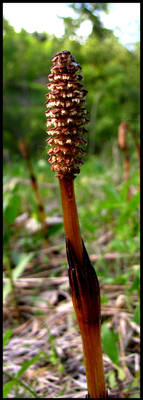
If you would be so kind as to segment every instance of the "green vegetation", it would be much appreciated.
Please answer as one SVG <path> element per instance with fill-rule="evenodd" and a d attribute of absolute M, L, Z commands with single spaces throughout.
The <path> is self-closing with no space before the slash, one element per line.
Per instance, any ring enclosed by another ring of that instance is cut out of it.
<path fill-rule="evenodd" d="M 93 32 L 86 41 L 82 44 L 76 38 L 77 23 L 81 20 L 80 16 L 76 24 L 71 25 L 71 20 L 64 19 L 65 25 L 65 35 L 59 39 L 46 33 L 42 35 L 37 33 L 29 34 L 22 29 L 20 33 L 16 33 L 6 20 L 4 20 L 4 50 L 3 54 L 4 60 L 4 148 L 9 149 L 10 157 L 14 158 L 14 154 L 19 154 L 17 142 L 18 138 L 22 137 L 27 143 L 31 152 L 38 157 L 45 154 L 45 120 L 44 113 L 45 109 L 44 100 L 44 96 L 47 91 L 46 87 L 51 64 L 51 58 L 60 50 L 67 49 L 73 54 L 82 67 L 84 79 L 84 87 L 88 89 L 87 104 L 87 108 L 89 112 L 89 153 L 94 153 L 101 150 L 103 145 L 116 138 L 118 126 L 123 119 L 129 122 L 138 137 L 139 133 L 139 66 L 140 50 L 138 42 L 131 51 L 122 46 L 111 30 L 106 30 L 96 26 L 96 30 L 105 32 L 102 38 Z M 87 9 L 79 10 L 82 15 L 82 20 L 86 17 Z M 94 10 L 91 9 L 89 16 L 94 26 L 91 16 Z M 100 5 L 102 9 L 102 3 L 96 3 Z M 84 3 L 83 8 L 88 4 Z M 95 5 L 91 3 L 93 9 Z M 96 21 L 100 19 L 96 17 Z M 72 28 L 72 32 L 68 31 Z"/>

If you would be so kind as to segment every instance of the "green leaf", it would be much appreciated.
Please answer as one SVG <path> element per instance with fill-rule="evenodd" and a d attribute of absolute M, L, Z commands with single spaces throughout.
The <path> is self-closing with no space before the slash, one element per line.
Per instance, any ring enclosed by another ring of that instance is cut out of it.
<path fill-rule="evenodd" d="M 3 398 L 7 398 L 7 396 L 10 392 L 15 383 L 15 380 L 11 380 L 5 384 L 3 388 Z"/>
<path fill-rule="evenodd" d="M 57 232 L 61 230 L 63 227 L 63 223 L 59 223 L 51 226 L 49 226 L 48 233 L 48 237 L 50 237 L 56 234 L 57 234 Z"/>
<path fill-rule="evenodd" d="M 139 191 L 135 194 L 134 195 L 131 199 L 128 204 L 128 206 L 130 210 L 130 211 L 134 211 L 139 206 L 140 200 L 140 193 Z"/>
<path fill-rule="evenodd" d="M 127 248 L 126 250 L 126 245 L 124 241 L 117 239 L 115 239 L 111 241 L 108 246 L 108 250 L 116 250 L 122 253 L 126 252 Z"/>
<path fill-rule="evenodd" d="M 10 329 L 6 331 L 3 337 L 3 349 L 5 347 L 8 341 L 12 335 L 13 332 L 12 329 Z"/>
<path fill-rule="evenodd" d="M 112 389 L 113 388 L 117 386 L 117 382 L 115 376 L 115 372 L 113 371 L 109 371 L 108 375 L 109 385 Z"/>
<path fill-rule="evenodd" d="M 106 323 L 104 323 L 101 328 L 102 341 L 104 350 L 105 352 L 112 361 L 114 363 L 118 366 L 119 366 L 119 357 L 117 345 L 117 335 L 110 329 L 108 327 Z"/>
<path fill-rule="evenodd" d="M 7 396 L 11 390 L 14 385 L 16 386 L 20 386 L 26 390 L 34 396 L 32 397 L 38 397 L 36 393 L 27 385 L 22 382 L 15 377 L 17 376 L 14 376 L 14 377 L 10 375 L 10 374 L 5 371 L 4 370 L 4 374 L 10 379 L 11 379 L 10 381 L 6 383 L 3 389 L 3 397 L 6 398 L 7 398 Z"/>
<path fill-rule="evenodd" d="M 103 293 L 101 296 L 101 304 L 107 304 L 108 302 L 108 300 L 107 295 L 106 297 Z"/>
<path fill-rule="evenodd" d="M 22 254 L 21 259 L 17 266 L 15 268 L 13 272 L 13 279 L 15 280 L 21 275 L 25 268 L 27 264 L 31 259 L 33 257 L 33 253 L 32 253 L 28 255 Z M 9 293 L 10 293 L 11 289 L 11 285 L 9 281 L 4 285 L 3 294 L 3 299 L 5 300 Z"/>
<path fill-rule="evenodd" d="M 123 369 L 119 367 L 118 368 L 118 376 L 120 380 L 124 380 L 125 378 L 125 373 Z"/>
<path fill-rule="evenodd" d="M 41 355 L 41 353 L 38 353 L 38 354 L 34 356 L 31 360 L 23 362 L 22 366 L 15 376 L 16 378 L 20 378 L 23 373 L 32 365 L 38 360 L 39 360 L 39 359 Z"/>
<path fill-rule="evenodd" d="M 120 192 L 121 197 L 122 201 L 125 201 L 126 202 L 127 191 L 130 185 L 131 184 L 129 180 L 126 182 L 125 182 Z"/>
<path fill-rule="evenodd" d="M 138 275 L 134 280 L 130 288 L 129 287 L 129 292 L 138 291 L 139 291 L 140 285 L 140 279 Z"/>
<path fill-rule="evenodd" d="M 115 202 L 115 200 L 118 204 L 119 203 L 121 202 L 121 198 L 119 193 L 118 193 L 114 187 L 109 184 L 108 186 L 103 186 L 103 188 L 104 192 L 107 194 L 108 200 L 111 202 Z"/>
<path fill-rule="evenodd" d="M 6 200 L 4 204 L 4 219 L 5 223 L 9 225 L 13 223 L 15 220 L 18 214 L 20 203 L 20 196 L 16 194 L 12 195 L 10 195 Z"/>
<path fill-rule="evenodd" d="M 130 201 L 125 203 L 123 209 L 123 211 L 121 210 L 122 211 L 117 223 L 116 230 L 120 230 L 124 224 L 128 222 L 129 218 L 133 217 L 134 214 L 136 218 L 139 218 L 137 214 L 140 199 L 140 195 L 139 192 L 132 197 Z"/>
<path fill-rule="evenodd" d="M 140 304 L 138 304 L 135 310 L 134 317 L 133 315 L 133 320 L 136 324 L 140 325 Z"/>

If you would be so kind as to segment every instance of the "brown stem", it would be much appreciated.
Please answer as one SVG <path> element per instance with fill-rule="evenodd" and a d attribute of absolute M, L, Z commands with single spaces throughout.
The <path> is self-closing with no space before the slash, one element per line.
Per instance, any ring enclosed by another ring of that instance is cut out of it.
<path fill-rule="evenodd" d="M 127 137 L 126 133 L 128 128 L 128 123 L 125 121 L 124 121 L 119 125 L 118 130 L 118 142 L 120 147 L 123 152 L 124 156 L 124 167 L 125 171 L 124 173 L 125 181 L 127 182 L 129 179 L 130 163 L 129 150 L 127 144 Z M 130 189 L 128 186 L 127 190 L 127 194 L 126 199 L 128 202 L 130 199 Z"/>
<path fill-rule="evenodd" d="M 79 223 L 75 199 L 74 190 L 73 179 L 59 179 L 62 201 L 63 212 L 65 232 L 67 251 L 67 255 L 69 267 L 69 276 L 72 299 L 78 322 L 81 334 L 83 347 L 85 365 L 89 397 L 92 398 L 106 398 L 107 396 L 105 386 L 103 365 L 100 330 L 100 321 L 101 317 L 100 312 L 100 292 L 98 279 L 94 269 L 91 263 L 81 238 Z"/>
<path fill-rule="evenodd" d="M 69 179 L 65 178 L 63 179 L 59 179 L 60 187 L 62 202 L 63 214 L 64 222 L 65 234 L 65 238 L 70 240 L 72 244 L 73 248 L 76 253 L 78 260 L 82 265 L 83 261 L 83 251 L 82 242 L 78 217 L 74 190 L 74 184 L 73 179 Z"/>
<path fill-rule="evenodd" d="M 101 340 L 100 327 L 97 323 L 97 325 L 91 325 L 90 327 L 86 324 L 81 325 L 80 323 L 80 331 L 81 331 L 83 347 L 85 364 L 86 373 L 88 385 L 88 391 L 91 399 L 92 398 L 106 398 L 107 396 L 105 385 L 102 354 Z"/>
<path fill-rule="evenodd" d="M 35 196 L 38 207 L 39 215 L 42 225 L 43 232 L 44 236 L 44 244 L 46 248 L 48 241 L 47 237 L 48 233 L 48 227 L 46 221 L 46 217 L 42 200 L 40 194 L 38 190 L 38 185 L 37 180 L 34 174 L 33 168 L 31 163 L 27 147 L 23 139 L 19 139 L 19 147 L 21 152 L 27 163 L 27 166 L 29 171 L 31 183 Z"/>

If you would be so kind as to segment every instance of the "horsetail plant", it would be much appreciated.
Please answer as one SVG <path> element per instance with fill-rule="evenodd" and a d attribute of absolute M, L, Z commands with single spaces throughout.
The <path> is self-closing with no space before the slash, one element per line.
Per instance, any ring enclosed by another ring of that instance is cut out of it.
<path fill-rule="evenodd" d="M 125 121 L 124 121 L 119 125 L 118 130 L 118 143 L 120 147 L 123 152 L 124 156 L 124 176 L 125 182 L 128 182 L 130 173 L 130 162 L 129 151 L 127 143 L 127 131 L 128 123 Z M 129 187 L 128 187 L 126 199 L 128 202 L 130 199 L 130 191 Z"/>
<path fill-rule="evenodd" d="M 29 172 L 30 177 L 31 185 L 33 189 L 38 207 L 39 215 L 39 217 L 41 221 L 43 234 L 44 236 L 44 243 L 45 247 L 47 247 L 48 241 L 48 225 L 46 221 L 46 217 L 42 200 L 38 189 L 38 185 L 36 177 L 34 173 L 30 158 L 27 146 L 24 140 L 21 138 L 18 143 L 19 144 L 19 148 L 23 157 L 25 158 Z"/>
<path fill-rule="evenodd" d="M 49 137 L 47 141 L 50 146 L 48 152 L 52 170 L 55 171 L 59 181 L 62 203 L 66 244 L 67 256 L 69 267 L 69 279 L 71 292 L 73 303 L 81 334 L 82 340 L 89 398 L 107 398 L 107 394 L 105 385 L 101 341 L 100 331 L 101 327 L 100 292 L 98 279 L 95 271 L 90 261 L 81 236 L 77 210 L 74 191 L 74 180 L 76 176 L 80 171 L 79 165 L 83 163 L 83 156 L 85 152 L 85 146 L 87 142 L 84 136 L 87 131 L 84 126 L 87 122 L 85 104 L 85 98 L 87 91 L 83 89 L 81 81 L 83 76 L 77 73 L 81 68 L 69 51 L 65 50 L 58 53 L 53 57 L 51 71 L 49 79 L 48 89 L 51 91 L 46 95 L 47 99 L 46 103 L 47 109 L 46 113 L 48 133 Z"/>
<path fill-rule="evenodd" d="M 131 128 L 129 123 L 125 121 L 124 121 L 119 125 L 118 130 L 118 143 L 120 147 L 124 154 L 124 167 L 125 173 L 124 177 L 125 181 L 127 181 L 129 180 L 130 170 L 130 164 L 129 149 L 127 143 L 127 133 L 129 132 L 131 135 L 133 139 L 136 149 L 137 156 L 138 162 L 138 173 L 140 178 L 140 146 L 137 139 L 135 134 Z M 130 200 L 130 192 L 128 187 L 127 197 L 127 201 Z"/>

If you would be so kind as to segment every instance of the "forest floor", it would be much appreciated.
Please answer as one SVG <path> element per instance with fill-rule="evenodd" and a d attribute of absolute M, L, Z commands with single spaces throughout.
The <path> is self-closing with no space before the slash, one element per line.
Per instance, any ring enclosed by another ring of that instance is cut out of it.
<path fill-rule="evenodd" d="M 85 398 L 87 394 L 87 386 L 83 358 L 81 338 L 74 311 L 70 294 L 67 262 L 64 239 L 64 233 L 62 228 L 51 236 L 46 248 L 36 238 L 38 234 L 26 230 L 31 220 L 28 214 L 20 221 L 26 221 L 27 226 L 17 220 L 24 210 L 21 207 L 21 212 L 13 223 L 13 236 L 6 241 L 5 252 L 9 257 L 12 270 L 16 269 L 20 254 L 25 254 L 25 247 L 24 234 L 28 244 L 26 252 L 28 257 L 24 268 L 19 261 L 21 271 L 15 275 L 14 283 L 18 305 L 18 314 L 13 302 L 13 294 L 11 290 L 6 266 L 7 258 L 4 259 L 4 307 L 3 318 L 5 343 L 4 348 L 4 398 L 30 398 L 34 397 L 43 398 Z M 86 232 L 84 239 L 91 260 L 96 270 L 99 280 L 101 292 L 101 325 L 103 349 L 103 357 L 106 385 L 109 397 L 122 398 L 139 398 L 140 348 L 139 306 L 139 252 L 137 246 L 132 253 L 125 243 L 125 250 L 117 246 L 124 242 L 124 236 L 116 245 L 113 233 L 114 223 L 109 223 L 111 216 L 109 206 L 109 214 L 101 226 L 97 220 L 97 231 L 93 232 L 92 208 L 89 216 L 89 208 L 86 215 L 79 195 L 79 207 L 81 214 L 82 231 Z M 55 201 L 55 189 L 50 188 L 53 193 L 48 204 L 49 210 L 53 200 L 53 211 L 50 218 L 62 218 Z M 13 189 L 8 188 L 12 179 L 8 176 L 5 184 L 6 192 Z M 83 178 L 83 190 L 85 194 L 81 193 L 81 199 L 88 197 L 85 192 L 85 182 Z M 137 191 L 133 190 L 133 196 L 136 196 Z M 98 187 L 99 204 L 101 202 Z M 94 185 L 95 195 L 98 196 Z M 104 208 L 106 199 L 103 198 Z M 108 246 L 112 242 L 115 246 Z M 131 219 L 135 218 L 131 215 Z"/>

